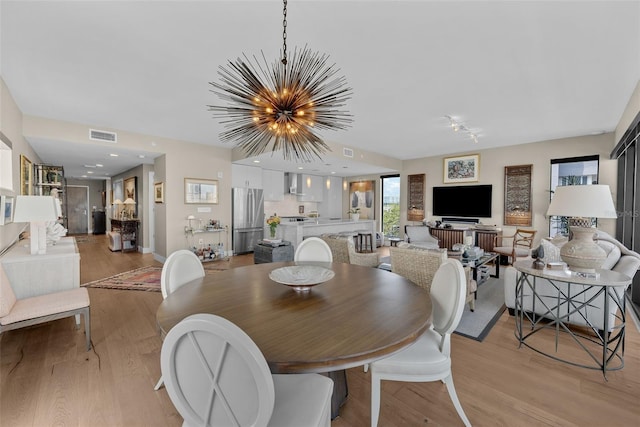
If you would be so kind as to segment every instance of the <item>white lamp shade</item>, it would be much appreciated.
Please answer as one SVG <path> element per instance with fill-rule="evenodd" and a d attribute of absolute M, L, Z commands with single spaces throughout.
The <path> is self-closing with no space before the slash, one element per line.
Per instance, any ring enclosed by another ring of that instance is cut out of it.
<path fill-rule="evenodd" d="M 16 198 L 14 216 L 14 222 L 41 222 L 56 221 L 58 217 L 58 210 L 56 209 L 55 198 L 50 196 L 17 196 Z"/>
<path fill-rule="evenodd" d="M 128 205 L 134 205 L 137 203 L 131 198 L 127 198 L 123 203 L 123 204 Z"/>
<path fill-rule="evenodd" d="M 122 205 L 123 203 L 120 199 L 116 199 L 115 201 L 114 199 L 113 205 Z"/>
<path fill-rule="evenodd" d="M 608 185 L 572 185 L 568 186 L 557 186 L 547 212 L 547 216 L 558 216 L 592 218 L 617 218 L 617 214 L 613 202 L 610 189 Z"/>

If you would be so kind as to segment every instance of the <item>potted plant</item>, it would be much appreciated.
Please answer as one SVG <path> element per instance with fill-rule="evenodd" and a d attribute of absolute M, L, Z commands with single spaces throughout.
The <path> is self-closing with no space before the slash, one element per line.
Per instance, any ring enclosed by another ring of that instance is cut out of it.
<path fill-rule="evenodd" d="M 267 219 L 267 224 L 269 225 L 270 231 L 270 235 L 271 239 L 275 239 L 277 227 L 280 223 L 280 217 L 278 217 L 274 212 L 274 215 L 273 215 Z"/>
<path fill-rule="evenodd" d="M 358 221 L 360 216 L 360 208 L 358 207 L 353 208 L 349 209 L 348 213 L 353 221 Z"/>

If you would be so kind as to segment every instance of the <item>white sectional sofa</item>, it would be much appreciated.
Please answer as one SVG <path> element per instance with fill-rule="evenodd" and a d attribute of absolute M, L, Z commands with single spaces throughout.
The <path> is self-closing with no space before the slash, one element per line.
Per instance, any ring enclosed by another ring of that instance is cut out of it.
<path fill-rule="evenodd" d="M 605 249 L 608 255 L 602 268 L 622 273 L 632 279 L 640 267 L 640 254 L 628 249 L 615 239 L 606 233 L 598 230 L 595 238 L 598 245 Z M 589 326 L 604 331 L 604 295 L 600 295 L 593 302 L 582 309 L 580 313 L 570 316 L 569 323 L 585 326 Z M 516 284 L 520 273 L 514 267 L 506 267 L 504 275 L 504 286 L 505 304 L 512 315 L 514 311 L 516 298 Z M 542 295 L 545 302 L 550 308 L 557 304 L 556 299 L 558 293 L 555 287 L 545 279 L 537 278 L 535 283 L 537 295 Z M 546 308 L 538 301 L 533 305 L 533 298 L 525 293 L 524 300 L 524 311 L 533 312 L 544 315 Z M 609 333 L 615 323 L 615 318 L 618 308 L 616 304 L 609 304 Z M 594 288 L 581 295 L 581 302 L 587 301 L 598 289 Z M 621 302 L 628 285 L 614 288 Z M 548 257 L 559 256 L 559 249 L 555 255 L 547 252 L 554 252 L 553 248 L 549 248 L 548 241 L 544 246 L 552 250 L 545 250 L 545 261 L 549 261 Z M 584 286 L 571 284 L 571 293 L 575 295 L 584 290 Z M 566 303 L 560 306 L 566 310 Z"/>

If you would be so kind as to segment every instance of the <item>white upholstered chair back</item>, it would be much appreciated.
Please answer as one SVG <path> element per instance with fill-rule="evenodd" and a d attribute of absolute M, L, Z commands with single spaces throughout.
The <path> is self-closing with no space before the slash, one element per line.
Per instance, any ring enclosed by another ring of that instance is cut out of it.
<path fill-rule="evenodd" d="M 330 427 L 330 406 L 333 384 L 331 380 L 318 374 L 296 374 L 272 375 L 264 356 L 250 337 L 235 324 L 219 316 L 201 313 L 189 316 L 171 329 L 165 338 L 161 353 L 161 369 L 168 395 L 183 419 L 185 426 L 307 426 Z"/>
<path fill-rule="evenodd" d="M 329 262 L 333 261 L 332 253 L 330 248 L 325 241 L 317 237 L 310 237 L 303 240 L 296 249 L 294 256 L 294 262 L 304 261 Z"/>
<path fill-rule="evenodd" d="M 170 294 L 181 286 L 190 281 L 199 278 L 204 277 L 205 273 L 202 264 L 196 255 L 191 250 L 178 250 L 170 255 L 166 260 L 163 266 L 161 277 L 161 289 L 163 298 L 165 298 Z"/>

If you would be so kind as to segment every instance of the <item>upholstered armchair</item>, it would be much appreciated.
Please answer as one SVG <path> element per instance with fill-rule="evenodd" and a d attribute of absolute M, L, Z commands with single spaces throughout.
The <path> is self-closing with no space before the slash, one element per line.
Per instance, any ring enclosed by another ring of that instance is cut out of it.
<path fill-rule="evenodd" d="M 525 258 L 529 256 L 532 248 L 534 239 L 537 232 L 536 230 L 516 229 L 515 233 L 510 236 L 501 236 L 499 235 L 494 237 L 494 245 L 493 252 L 500 254 L 500 258 L 503 256 L 508 257 L 509 261 L 509 265 L 511 265 L 519 258 Z"/>
<path fill-rule="evenodd" d="M 422 287 L 429 292 L 434 275 L 442 263 L 448 258 L 446 249 L 430 249 L 412 248 L 407 244 L 390 248 L 391 267 L 391 271 L 400 275 L 408 279 L 414 283 Z M 477 290 L 477 282 L 470 277 L 470 269 L 467 265 L 465 269 L 467 288 L 465 302 L 469 304 L 471 311 L 475 311 L 475 293 Z"/>
<path fill-rule="evenodd" d="M 334 262 L 348 263 L 358 265 L 372 267 L 377 267 L 380 263 L 377 253 L 360 253 L 356 252 L 354 243 L 351 237 L 342 237 L 335 235 L 327 235 L 320 238 L 325 241 L 331 250 Z"/>
<path fill-rule="evenodd" d="M 405 232 L 406 242 L 411 244 L 417 247 L 428 249 L 439 249 L 439 240 L 431 235 L 429 231 L 429 227 L 421 225 L 405 225 Z"/>

